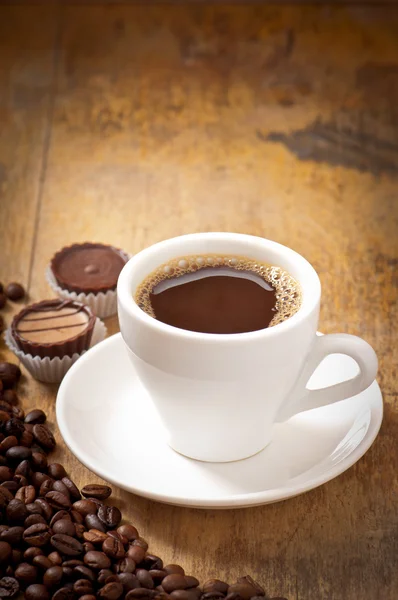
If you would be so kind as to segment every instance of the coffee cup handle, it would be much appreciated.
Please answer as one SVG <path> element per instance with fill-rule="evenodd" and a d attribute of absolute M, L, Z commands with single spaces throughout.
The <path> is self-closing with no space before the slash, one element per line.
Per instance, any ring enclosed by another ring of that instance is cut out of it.
<path fill-rule="evenodd" d="M 314 345 L 293 390 L 289 395 L 288 403 L 283 404 L 277 416 L 276 422 L 284 422 L 297 413 L 332 404 L 356 395 L 368 388 L 375 379 L 377 373 L 378 363 L 376 354 L 372 347 L 364 340 L 356 336 L 347 334 L 329 334 L 316 336 Z M 323 359 L 332 354 L 344 354 L 353 358 L 359 366 L 359 373 L 349 380 L 320 389 L 308 389 L 306 386 L 310 378 Z"/>

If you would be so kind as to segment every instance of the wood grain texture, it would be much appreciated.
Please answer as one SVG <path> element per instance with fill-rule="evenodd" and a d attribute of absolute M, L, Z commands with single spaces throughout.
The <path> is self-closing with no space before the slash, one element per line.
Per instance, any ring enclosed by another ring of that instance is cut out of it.
<path fill-rule="evenodd" d="M 119 505 L 150 543 L 151 550 L 203 579 L 214 576 L 230 580 L 248 572 L 263 583 L 269 595 L 284 595 L 291 600 L 369 600 L 398 598 L 398 453 L 397 354 L 396 350 L 398 234 L 397 186 L 398 170 L 398 10 L 358 7 L 175 6 L 65 5 L 56 8 L 0 8 L 0 87 L 2 128 L 0 133 L 1 191 L 1 278 L 28 282 L 32 301 L 50 296 L 43 272 L 54 251 L 70 242 L 88 240 L 109 242 L 134 252 L 161 239 L 188 232 L 209 230 L 238 231 L 268 237 L 295 248 L 313 263 L 323 282 L 323 304 L 320 329 L 326 332 L 344 331 L 363 336 L 376 348 L 380 359 L 379 381 L 385 397 L 385 419 L 378 439 L 361 461 L 335 481 L 300 497 L 276 505 L 236 511 L 203 511 L 169 507 L 115 490 Z M 26 379 L 20 390 L 25 407 L 39 406 L 48 411 L 53 422 L 56 388 Z M 57 454 L 79 485 L 96 480 L 66 449 L 60 438 Z M 115 318 L 108 324 L 111 332 L 118 330 Z"/>

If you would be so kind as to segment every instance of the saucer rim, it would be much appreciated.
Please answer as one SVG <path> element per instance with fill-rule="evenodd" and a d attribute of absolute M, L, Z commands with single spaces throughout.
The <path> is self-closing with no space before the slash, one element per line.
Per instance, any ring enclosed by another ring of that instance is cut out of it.
<path fill-rule="evenodd" d="M 95 355 L 103 352 L 105 347 L 119 344 L 124 341 L 120 332 L 107 338 L 86 352 L 71 368 L 65 376 L 58 390 L 55 409 L 57 422 L 60 433 L 67 447 L 78 460 L 92 472 L 108 482 L 131 493 L 162 503 L 193 508 L 221 509 L 232 508 L 241 508 L 276 503 L 300 495 L 325 484 L 343 473 L 356 463 L 367 451 L 373 443 L 379 432 L 383 418 L 383 402 L 381 390 L 376 380 L 370 385 L 374 388 L 375 398 L 369 403 L 370 421 L 368 429 L 360 443 L 341 461 L 321 475 L 315 476 L 299 485 L 242 494 L 233 494 L 219 498 L 184 497 L 180 495 L 164 494 L 131 485 L 113 477 L 109 471 L 94 464 L 92 460 L 73 438 L 64 415 L 69 382 L 74 376 L 75 371 L 84 367 L 85 362 L 95 359 Z"/>

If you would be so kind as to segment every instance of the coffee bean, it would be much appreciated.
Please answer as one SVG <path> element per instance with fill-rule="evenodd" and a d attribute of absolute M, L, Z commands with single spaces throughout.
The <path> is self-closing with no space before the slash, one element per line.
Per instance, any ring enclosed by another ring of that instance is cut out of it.
<path fill-rule="evenodd" d="M 51 600 L 75 600 L 76 597 L 74 592 L 72 588 L 64 587 L 62 587 L 54 593 Z"/>
<path fill-rule="evenodd" d="M 171 593 L 175 590 L 182 590 L 186 589 L 190 587 L 186 580 L 185 576 L 180 574 L 170 574 L 165 577 L 162 582 L 162 587 L 167 593 Z"/>
<path fill-rule="evenodd" d="M 57 510 L 66 510 L 71 507 L 71 503 L 69 498 L 65 495 L 60 492 L 56 491 L 51 491 L 46 494 L 45 498 L 49 505 Z"/>
<path fill-rule="evenodd" d="M 163 569 L 168 575 L 173 574 L 178 574 L 185 575 L 185 572 L 183 568 L 179 565 L 174 564 L 170 564 L 165 566 L 164 565 Z"/>
<path fill-rule="evenodd" d="M 24 486 L 20 488 L 19 489 L 14 497 L 20 500 L 26 504 L 32 503 L 35 500 L 36 496 L 36 492 L 35 488 L 31 485 L 27 485 L 29 486 Z"/>
<path fill-rule="evenodd" d="M 81 596 L 85 594 L 89 594 L 93 592 L 93 587 L 91 582 L 87 579 L 79 579 L 74 583 L 73 588 L 74 592 L 79 596 Z"/>
<path fill-rule="evenodd" d="M 14 576 L 23 587 L 24 587 L 36 582 L 38 578 L 38 571 L 37 567 L 25 562 L 19 564 L 15 570 Z"/>
<path fill-rule="evenodd" d="M 71 499 L 76 500 L 80 500 L 81 496 L 81 495 L 78 489 L 74 483 L 71 479 L 67 477 L 62 477 L 62 481 L 67 488 L 69 492 Z"/>
<path fill-rule="evenodd" d="M 24 542 L 31 546 L 42 547 L 46 545 L 50 539 L 51 535 L 48 526 L 40 523 L 39 523 L 29 527 L 29 528 L 24 531 L 23 536 Z"/>
<path fill-rule="evenodd" d="M 13 547 L 20 543 L 22 536 L 24 532 L 24 528 L 20 526 L 10 527 L 4 531 L 0 535 L 0 541 L 7 542 Z M 1 594 L 0 597 L 1 599 Z"/>
<path fill-rule="evenodd" d="M 109 577 L 113 576 L 113 575 L 112 571 L 106 568 L 105 569 L 101 569 L 98 573 L 97 580 L 100 585 L 106 584 L 105 583 Z"/>
<path fill-rule="evenodd" d="M 115 567 L 117 573 L 134 573 L 136 566 L 135 562 L 130 558 L 129 557 L 125 557 L 118 561 L 118 562 Z"/>
<path fill-rule="evenodd" d="M 23 409 L 17 406 L 12 406 L 11 409 L 11 416 L 21 420 L 23 420 L 25 415 Z M 25 431 L 25 427 L 24 425 L 24 429 Z"/>
<path fill-rule="evenodd" d="M 202 593 L 199 589 L 195 588 L 193 588 L 189 589 L 181 590 L 181 589 L 173 591 L 170 595 L 173 600 L 199 600 L 201 597 Z"/>
<path fill-rule="evenodd" d="M 48 588 L 52 588 L 58 586 L 61 582 L 63 576 L 63 572 L 62 567 L 58 566 L 50 566 L 45 572 L 43 576 L 43 581 L 44 585 Z"/>
<path fill-rule="evenodd" d="M 108 569 L 111 565 L 111 561 L 109 557 L 105 553 L 97 551 L 92 551 L 85 554 L 84 559 L 84 563 L 88 566 L 95 569 Z"/>
<path fill-rule="evenodd" d="M 120 541 L 111 537 L 107 537 L 104 541 L 102 545 L 102 551 L 107 555 L 114 559 L 119 559 L 124 557 L 125 551 L 123 546 Z"/>
<path fill-rule="evenodd" d="M 50 522 L 50 527 L 53 527 L 55 523 L 59 520 L 63 519 L 67 519 L 71 520 L 71 518 L 70 513 L 64 510 L 60 510 L 55 513 Z"/>
<path fill-rule="evenodd" d="M 35 524 L 42 523 L 47 525 L 46 521 L 42 515 L 38 514 L 31 514 L 25 519 L 24 524 L 25 528 L 27 528 Z"/>
<path fill-rule="evenodd" d="M 20 437 L 19 441 L 20 445 L 25 447 L 30 448 L 32 445 L 34 438 L 32 433 L 25 429 Z"/>
<path fill-rule="evenodd" d="M 15 301 L 23 298 L 25 294 L 25 291 L 22 285 L 16 282 L 11 282 L 6 286 L 4 291 L 9 300 Z"/>
<path fill-rule="evenodd" d="M 256 588 L 249 583 L 244 582 L 242 583 L 237 583 L 229 586 L 228 591 L 228 595 L 234 593 L 238 594 L 242 600 L 249 600 L 253 596 L 257 595 Z"/>
<path fill-rule="evenodd" d="M 84 525 L 80 524 L 75 524 L 76 532 L 76 536 L 78 539 L 83 541 L 83 535 L 86 530 Z"/>
<path fill-rule="evenodd" d="M 26 589 L 25 594 L 25 600 L 50 600 L 50 595 L 47 589 L 44 585 L 35 583 L 31 585 Z"/>
<path fill-rule="evenodd" d="M 196 578 L 192 576 L 185 576 L 185 580 L 187 585 L 187 588 L 191 588 L 199 586 L 199 580 Z"/>
<path fill-rule="evenodd" d="M 137 569 L 135 574 L 141 585 L 141 587 L 148 589 L 154 589 L 154 582 L 149 572 L 144 569 Z"/>
<path fill-rule="evenodd" d="M 47 467 L 47 458 L 45 454 L 34 451 L 32 451 L 31 462 L 32 468 L 35 470 L 41 471 L 46 469 Z"/>
<path fill-rule="evenodd" d="M 4 389 L 8 389 L 13 387 L 19 381 L 21 374 L 20 368 L 16 365 L 11 363 L 5 362 L 0 362 L 0 379 L 2 382 Z"/>
<path fill-rule="evenodd" d="M 161 558 L 155 555 L 152 555 L 147 553 L 144 559 L 141 564 L 141 567 L 147 570 L 156 569 L 162 569 L 163 567 L 163 562 Z"/>
<path fill-rule="evenodd" d="M 53 481 L 47 474 L 37 471 L 32 474 L 31 480 L 32 478 L 32 483 L 35 487 L 36 489 L 40 489 L 40 487 L 44 481 L 48 480 Z"/>
<path fill-rule="evenodd" d="M 9 435 L 13 435 L 17 437 L 19 439 L 22 434 L 24 430 L 24 426 L 22 422 L 16 417 L 12 417 L 7 420 L 4 426 L 4 434 L 8 436 Z"/>
<path fill-rule="evenodd" d="M 167 575 L 165 571 L 161 569 L 153 569 L 149 570 L 149 572 L 156 586 L 162 582 L 162 581 L 166 576 Z"/>
<path fill-rule="evenodd" d="M 19 400 L 19 399 L 16 393 L 13 389 L 6 389 L 5 391 L 4 389 L 2 396 L 2 400 L 3 400 L 9 404 L 14 406 L 18 404 Z"/>
<path fill-rule="evenodd" d="M 110 487 L 105 485 L 91 484 L 83 487 L 81 491 L 81 494 L 86 497 L 92 497 L 101 500 L 105 500 L 111 495 L 112 491 Z"/>
<path fill-rule="evenodd" d="M 76 527 L 74 523 L 69 519 L 61 519 L 59 520 L 58 520 L 53 524 L 52 529 L 54 534 L 62 534 L 74 537 L 76 534 Z"/>
<path fill-rule="evenodd" d="M 21 475 L 27 478 L 29 477 L 31 473 L 31 469 L 29 460 L 28 459 L 24 459 L 16 466 L 15 471 L 15 475 Z M 7 452 L 10 452 L 16 448 L 19 448 L 17 447 L 13 448 L 12 448 Z"/>
<path fill-rule="evenodd" d="M 96 577 L 94 573 L 90 568 L 85 565 L 77 565 L 74 569 L 74 573 L 78 574 L 79 578 L 82 579 L 86 579 L 90 581 L 90 582 L 94 582 L 96 579 Z"/>
<path fill-rule="evenodd" d="M 93 544 L 101 544 L 101 546 L 108 537 L 104 532 L 95 529 L 91 529 L 87 532 L 84 532 L 83 537 L 84 540 Z"/>
<path fill-rule="evenodd" d="M 127 556 L 134 560 L 136 564 L 140 564 L 144 558 L 146 553 L 144 549 L 138 546 L 133 546 L 131 545 L 127 551 Z"/>
<path fill-rule="evenodd" d="M 72 509 L 69 514 L 70 514 L 72 521 L 76 523 L 77 524 L 83 524 L 84 522 L 84 516 L 76 510 Z"/>
<path fill-rule="evenodd" d="M 54 534 L 51 538 L 51 543 L 54 548 L 61 554 L 68 556 L 80 556 L 83 552 L 83 547 L 81 543 L 77 540 L 69 535 L 59 534 Z"/>
<path fill-rule="evenodd" d="M 0 579 L 0 598 L 13 598 L 18 595 L 20 588 L 18 581 L 13 577 L 4 577 Z"/>
<path fill-rule="evenodd" d="M 57 463 L 52 463 L 48 465 L 48 472 L 49 476 L 56 480 L 61 480 L 62 478 L 67 476 L 65 469 L 61 464 Z"/>
<path fill-rule="evenodd" d="M 2 565 L 7 564 L 11 556 L 12 551 L 12 547 L 11 546 L 8 542 L 2 541 L 0 539 L 0 565 Z"/>
<path fill-rule="evenodd" d="M 18 445 L 18 439 L 14 436 L 6 436 L 0 444 L 0 452 L 4 454 L 11 448 Z"/>
<path fill-rule="evenodd" d="M 21 445 L 17 445 L 12 447 L 7 450 L 6 455 L 7 460 L 11 463 L 19 463 L 25 460 L 31 459 L 32 452 L 30 448 Z"/>
<path fill-rule="evenodd" d="M 63 566 L 72 568 L 73 569 L 78 566 L 83 566 L 84 564 L 82 560 L 75 558 L 74 559 L 70 559 L 66 560 L 63 561 Z"/>
<path fill-rule="evenodd" d="M 150 600 L 156 597 L 158 592 L 144 588 L 136 588 L 132 590 L 130 590 L 126 595 L 124 600 L 141 599 L 139 598 L 146 599 L 150 599 Z"/>
<path fill-rule="evenodd" d="M 7 466 L 0 466 L 0 483 L 2 483 L 6 481 L 12 480 L 14 472 Z"/>
<path fill-rule="evenodd" d="M 107 600 L 118 600 L 123 594 L 123 585 L 118 582 L 110 582 L 112 583 L 107 583 L 104 587 L 100 589 L 98 593 L 98 597 Z"/>
<path fill-rule="evenodd" d="M 111 529 L 116 528 L 119 524 L 121 520 L 121 515 L 120 511 L 117 507 L 111 506 L 107 506 L 103 505 L 98 508 L 98 516 L 100 520 L 106 527 Z"/>
<path fill-rule="evenodd" d="M 83 546 L 85 554 L 86 553 L 90 551 L 94 551 L 95 549 L 95 547 L 93 543 L 85 541 L 83 541 Z"/>
<path fill-rule="evenodd" d="M 31 547 L 27 549 L 26 549 L 24 553 L 24 559 L 27 561 L 33 561 L 34 558 L 39 555 L 43 555 L 43 551 L 40 548 L 36 547 Z"/>
<path fill-rule="evenodd" d="M 148 542 L 143 538 L 139 537 L 132 542 L 133 545 L 142 547 L 144 550 L 148 550 L 149 544 L 148 546 Z"/>
<path fill-rule="evenodd" d="M 53 491 L 53 487 L 54 481 L 51 479 L 46 479 L 41 485 L 39 490 L 39 494 L 37 494 L 41 497 L 45 497 L 48 492 Z"/>
<path fill-rule="evenodd" d="M 41 507 L 43 516 L 45 517 L 48 522 L 52 518 L 53 512 L 52 508 L 50 506 L 46 500 L 42 498 L 38 498 L 35 500 L 35 504 Z"/>
<path fill-rule="evenodd" d="M 35 424 L 33 428 L 33 432 L 34 438 L 37 442 L 39 444 L 44 448 L 48 450 L 53 450 L 56 444 L 55 439 L 53 435 L 46 425 L 42 424 Z"/>
<path fill-rule="evenodd" d="M 12 499 L 8 504 L 6 510 L 6 516 L 10 524 L 22 524 L 28 515 L 29 514 L 26 505 L 21 501 L 17 499 Z"/>
<path fill-rule="evenodd" d="M 42 410 L 38 409 L 34 409 L 27 414 L 24 420 L 25 423 L 34 425 L 39 424 L 44 424 L 46 420 L 46 415 Z"/>
<path fill-rule="evenodd" d="M 91 594 L 86 594 L 82 596 L 81 595 L 80 600 L 96 600 L 96 596 Z"/>
<path fill-rule="evenodd" d="M 62 565 L 62 558 L 60 554 L 56 551 L 52 551 L 48 556 L 48 558 L 55 566 L 59 566 Z"/>
<path fill-rule="evenodd" d="M 77 511 L 84 517 L 89 514 L 95 514 L 97 511 L 97 507 L 95 503 L 90 500 L 86 499 L 82 499 L 84 500 L 79 500 L 75 502 L 74 501 L 73 508 Z"/>
<path fill-rule="evenodd" d="M 87 514 L 84 520 L 85 524 L 88 529 L 95 529 L 101 531 L 105 533 L 106 532 L 106 528 L 100 520 L 96 514 Z"/>
<path fill-rule="evenodd" d="M 17 492 L 18 486 L 17 482 L 13 481 L 7 481 L 0 484 L 0 505 L 4 505 L 8 503 L 8 502 L 14 498 L 13 493 Z"/>

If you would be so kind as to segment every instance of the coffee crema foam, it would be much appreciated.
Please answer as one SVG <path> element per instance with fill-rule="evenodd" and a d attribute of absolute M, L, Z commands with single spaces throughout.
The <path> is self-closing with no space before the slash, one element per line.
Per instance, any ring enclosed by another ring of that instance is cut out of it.
<path fill-rule="evenodd" d="M 185 275 L 207 269 L 218 269 L 222 268 L 225 275 L 225 268 L 235 271 L 244 271 L 248 273 L 253 273 L 260 277 L 274 288 L 276 297 L 275 314 L 268 327 L 272 327 L 292 317 L 299 309 L 302 301 L 302 295 L 299 283 L 287 272 L 281 268 L 237 255 L 230 255 L 224 256 L 208 254 L 204 255 L 194 255 L 178 257 L 161 265 L 142 281 L 135 292 L 134 299 L 138 306 L 151 317 L 156 318 L 150 299 L 150 293 L 156 293 L 155 289 L 161 282 L 181 277 Z"/>

